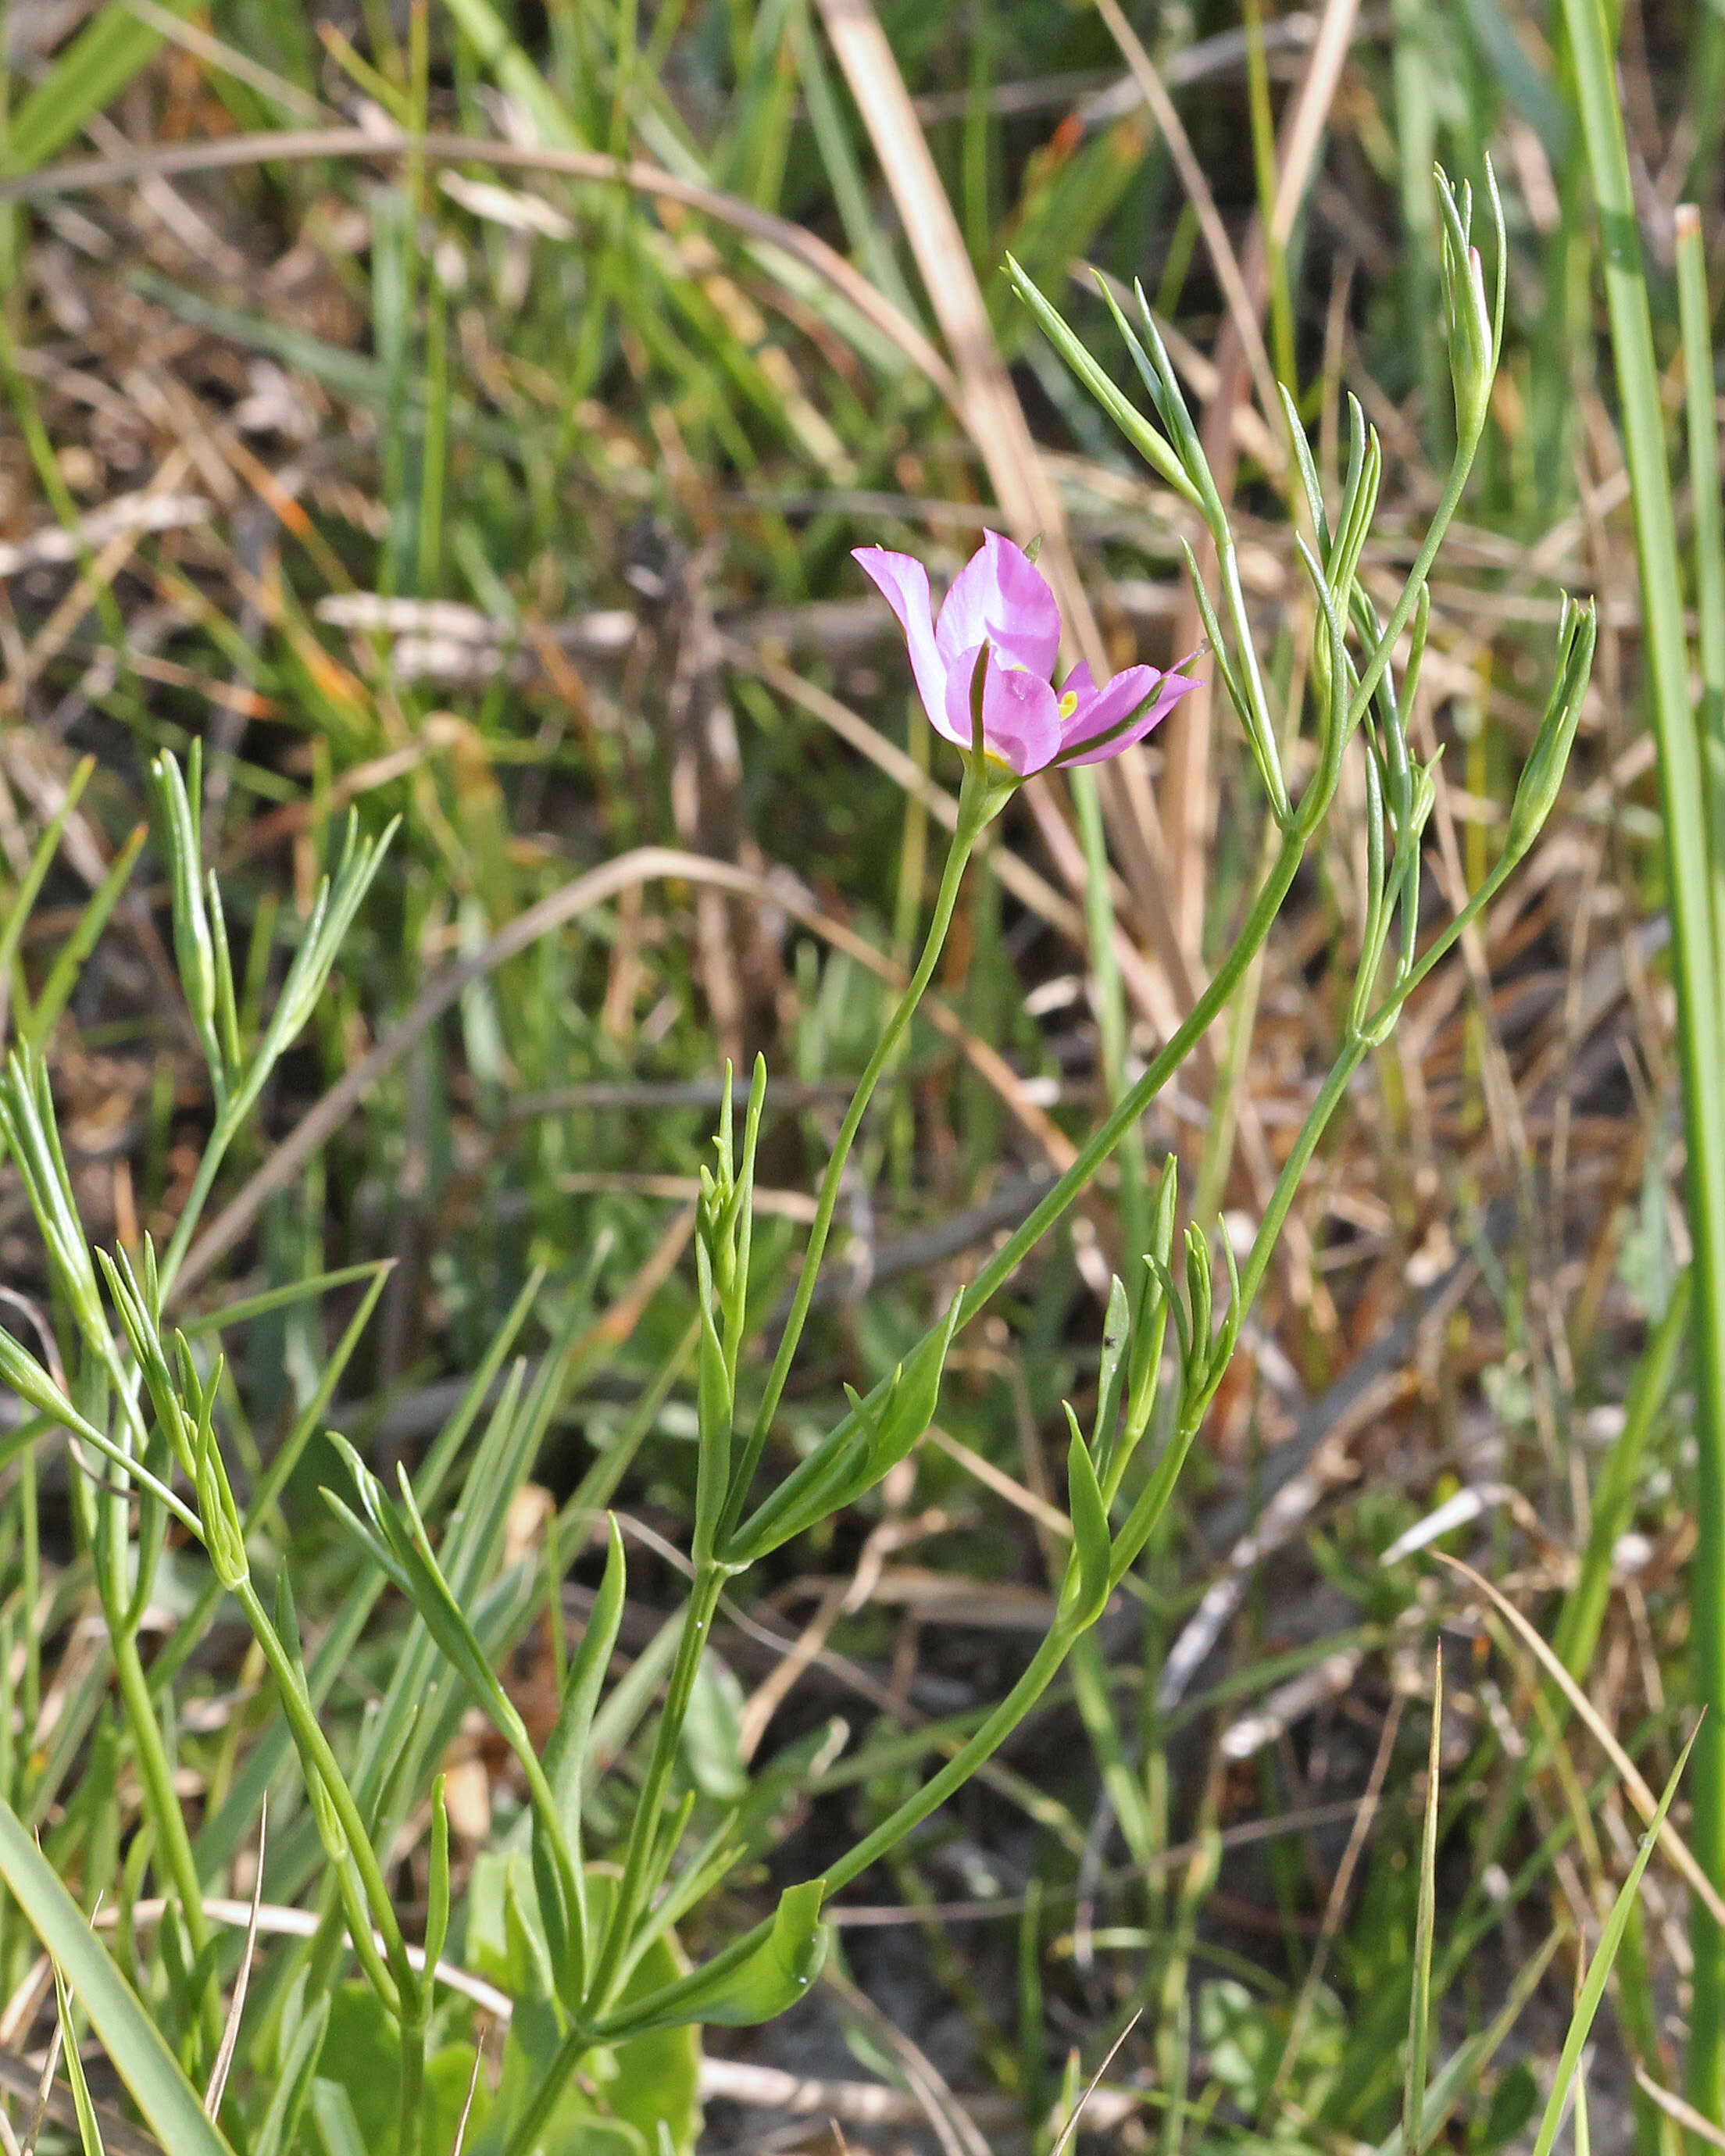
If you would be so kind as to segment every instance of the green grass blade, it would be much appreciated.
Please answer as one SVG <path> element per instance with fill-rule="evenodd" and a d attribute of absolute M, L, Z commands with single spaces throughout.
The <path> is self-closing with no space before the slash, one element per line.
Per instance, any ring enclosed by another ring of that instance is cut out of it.
<path fill-rule="evenodd" d="M 1441 1646 L 1435 1664 L 1428 1765 L 1428 1779 L 1421 1837 L 1414 1964 L 1404 2092 L 1403 2143 L 1409 2156 L 1420 2156 L 1430 2026 L 1432 1958 L 1435 1923 L 1437 1835 L 1440 1812 L 1440 1756 L 1444 1695 Z"/>
<path fill-rule="evenodd" d="M 162 42 L 162 33 L 140 19 L 120 0 L 110 0 L 23 99 L 10 120 L 7 172 L 15 177 L 33 172 L 79 132 L 86 120 L 116 97 L 148 63 Z M 189 0 L 165 0 L 175 13 L 186 12 Z"/>
<path fill-rule="evenodd" d="M 105 2148 L 79 2048 L 79 2040 L 69 1991 L 63 1972 L 56 1965 L 54 1974 L 57 2011 L 63 2039 L 62 2052 L 72 2089 L 81 2144 L 85 2156 L 105 2156 Z"/>
<path fill-rule="evenodd" d="M 41 1048 L 76 987 L 84 966 L 125 890 L 148 833 L 147 824 L 140 824 L 127 838 L 103 880 L 85 906 L 74 931 L 57 956 L 27 1023 L 19 1025 L 20 1038 L 29 1046 Z"/>
<path fill-rule="evenodd" d="M 0 1019 L 3 1019 L 13 961 L 35 902 L 60 844 L 62 834 L 95 767 L 94 757 L 85 757 L 72 774 L 63 803 L 39 842 L 25 874 L 0 926 Z"/>
<path fill-rule="evenodd" d="M 557 99 L 536 66 L 510 34 L 501 18 L 488 0 L 444 0 L 445 8 L 482 64 L 493 74 L 501 88 L 525 110 L 544 143 L 560 147 L 583 147 L 571 115 Z"/>
<path fill-rule="evenodd" d="M 1487 2066 L 1535 1993 L 1564 1933 L 1553 1930 L 1531 1960 L 1520 1970 L 1502 2008 L 1486 2027 L 1462 2042 L 1435 2076 L 1425 2094 L 1422 2112 L 1427 2138 L 1433 2141 L 1444 2128 L 1459 2102 L 1476 2089 Z M 1404 2129 L 1399 2123 L 1376 2149 L 1373 2156 L 1404 2156 Z"/>
<path fill-rule="evenodd" d="M 1720 444 L 1716 408 L 1715 373 L 1706 258 L 1698 212 L 1692 203 L 1679 206 L 1675 220 L 1677 295 L 1685 377 L 1688 461 L 1692 500 L 1692 541 L 1701 693 L 1701 749 L 1706 783 L 1716 947 L 1725 948 L 1725 529 L 1722 529 Z"/>
<path fill-rule="evenodd" d="M 1693 1245 L 1697 1540 L 1692 1583 L 1694 1696 L 1706 1714 L 1697 1747 L 1692 1848 L 1713 1884 L 1725 1887 L 1725 1096 L 1718 1087 L 1722 1038 L 1701 742 L 1690 702 L 1682 580 L 1647 286 L 1610 37 L 1603 0 L 1563 0 L 1578 102 L 1604 243 L 1604 278 L 1633 511 L 1646 637 L 1646 662 L 1667 850 L 1684 1103 L 1689 1222 Z M 1690 2101 L 1717 2124 L 1725 2107 L 1725 1940 L 1698 1905 L 1692 1917 L 1695 1967 L 1689 2073 Z"/>
<path fill-rule="evenodd" d="M 1573 1676 L 1581 1680 L 1593 1656 L 1609 1596 L 1613 1551 L 1630 1521 L 1640 1466 L 1647 1440 L 1663 1407 L 1677 1368 L 1690 1311 L 1690 1275 L 1681 1275 L 1666 1312 L 1644 1353 L 1625 1405 L 1624 1427 L 1614 1441 L 1594 1492 L 1589 1539 L 1576 1579 L 1566 1598 L 1553 1636 L 1553 1649 Z"/>
<path fill-rule="evenodd" d="M 1641 1878 L 1700 1731 L 1697 1727 L 1686 1744 L 1663 1792 L 1656 1811 L 1641 1840 L 1636 1859 L 1615 1902 L 1587 1972 L 1570 2023 L 1532 2154 L 1549 2156 L 1583 2052 L 1639 1892 Z"/>
<path fill-rule="evenodd" d="M 0 1876 L 38 1936 L 82 2002 L 97 2038 L 157 2140 L 177 2156 L 233 2156 L 228 2143 L 204 2112 L 195 2092 L 162 2035 L 26 1829 L 9 1806 L 0 1803 Z"/>

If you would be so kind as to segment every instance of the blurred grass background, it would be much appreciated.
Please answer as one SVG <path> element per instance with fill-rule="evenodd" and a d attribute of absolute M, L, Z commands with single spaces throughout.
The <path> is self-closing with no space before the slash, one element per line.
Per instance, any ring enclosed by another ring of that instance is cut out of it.
<path fill-rule="evenodd" d="M 1509 341 L 1481 466 L 1433 588 L 1431 648 L 1414 723 L 1443 745 L 1432 872 L 1454 903 L 1481 876 L 1537 716 L 1560 589 L 1597 593 L 1602 654 L 1568 797 L 1510 897 L 1430 985 L 1356 1096 L 1296 1214 L 1176 1531 L 1004 1764 L 913 1848 L 841 1931 L 845 1975 L 798 2020 L 757 2038 L 742 2066 L 806 2066 L 828 2098 L 781 2119 L 721 2107 L 778 2086 L 709 2076 L 711 2145 L 947 2146 L 1047 2118 L 1070 2046 L 1090 2069 L 1128 2030 L 1090 2124 L 1168 2151 L 1213 2141 L 1393 2142 L 1405 2026 L 1433 1644 L 1450 1641 L 1442 1758 L 1454 1792 L 1437 1948 L 1455 2118 L 1427 2121 L 1482 2156 L 1527 2127 L 1574 1967 L 1566 1946 L 1512 2035 L 1493 2020 L 1553 1922 L 1585 1930 L 1637 1830 L 1598 1755 L 1555 1715 L 1501 1624 L 1421 1555 L 1433 1543 L 1570 1626 L 1597 1711 L 1658 1784 L 1686 1702 L 1687 1380 L 1674 1350 L 1686 1253 L 1652 753 L 1641 717 L 1626 490 L 1579 132 L 1558 13 L 1516 0 L 1334 1 L 1314 11 L 1040 0 L 13 0 L 1 18 L 0 859 L 18 886 L 75 762 L 97 766 L 21 947 L 4 954 L 14 1024 L 143 814 L 156 748 L 203 741 L 207 839 L 253 1008 L 341 814 L 406 819 L 390 866 L 184 1281 L 188 1305 L 308 1278 L 330 1265 L 396 1260 L 331 1419 L 377 1457 L 418 1456 L 536 1265 L 547 1269 L 526 1344 L 579 1337 L 532 1480 L 511 1512 L 521 1548 L 543 1538 L 557 1501 L 613 1496 L 646 1537 L 634 1558 L 639 1652 L 679 1586 L 669 1555 L 686 1530 L 694 1182 L 726 1060 L 767 1054 L 773 1075 L 760 1240 L 797 1249 L 824 1150 L 919 928 L 957 772 L 916 713 L 896 631 L 846 553 L 860 542 L 915 552 L 939 580 L 988 524 L 1043 536 L 1081 644 L 1168 664 L 1199 641 L 1179 557 L 1198 533 L 1078 395 L 1007 290 L 1007 249 L 1100 346 L 1106 319 L 1090 275 L 1143 281 L 1236 507 L 1241 571 L 1280 687 L 1305 666 L 1273 369 L 1296 388 L 1332 476 L 1352 389 L 1384 439 L 1388 516 L 1375 574 L 1417 544 L 1447 453 L 1433 157 L 1476 180 L 1489 151 L 1502 178 L 1512 240 Z M 813 1436 L 939 1305 L 1095 1119 L 1111 1079 L 1163 1039 L 1240 911 L 1263 834 L 1245 758 L 1199 698 L 1123 765 L 1094 808 L 1041 782 L 968 885 L 940 984 L 865 1130 L 839 1264 L 794 1379 L 788 1423 Z M 817 1852 L 839 1817 L 884 1811 L 939 1732 L 1004 1690 L 1045 1623 L 1055 1543 L 1049 1453 L 1094 1368 L 1117 1208 L 1105 1188 L 956 1357 L 942 1424 L 865 1515 L 792 1558 L 721 1641 L 735 1686 L 711 1704 L 716 1780 L 773 1758 L 841 1712 L 852 1751 L 813 1775 L 796 1831 Z M 160 863 L 147 847 L 52 1035 L 54 1081 L 86 1221 L 100 1238 L 172 1231 L 209 1122 L 168 955 Z M 1353 863 L 1327 857 L 1240 1007 L 1143 1133 L 1189 1165 L 1199 1211 L 1248 1222 L 1327 1065 L 1353 974 L 1362 892 Z M 1681 410 L 1671 213 L 1699 203 L 1717 277 L 1725 14 L 1626 0 L 1621 85 L 1674 424 Z M 1651 1876 L 1592 2080 L 1592 2134 L 1670 2147 L 1686 1958 L 1679 1897 Z M 78 1625 L 86 1584 L 44 1500 L 50 1594 L 3 1615 L 45 1658 L 30 1697 L 56 1861 L 95 1880 L 96 1810 L 80 1805 L 101 1683 Z M 311 1395 L 352 1303 L 280 1309 L 243 1337 L 246 1440 L 261 1459 Z M 247 1742 L 246 1671 L 201 1642 L 208 1727 L 182 1716 L 181 1764 L 218 1802 Z M 315 1445 L 288 1493 L 301 1610 L 333 1616 L 352 1591 L 313 1500 L 327 1456 Z M 470 1854 L 518 1802 L 479 1739 L 452 1755 Z M 0 1171 L 0 1278 L 34 1294 L 39 1260 L 10 1169 Z M 492 939 L 598 870 L 557 930 L 498 957 Z M 1086 850 L 1111 850 L 1116 927 L 1086 932 Z M 335 1712 L 354 1713 L 388 1661 L 387 1616 L 359 1650 Z M 855 2076 L 886 2065 L 908 2095 L 871 2123 Z M 526 1702 L 555 1656 L 531 1632 L 516 1668 Z"/>

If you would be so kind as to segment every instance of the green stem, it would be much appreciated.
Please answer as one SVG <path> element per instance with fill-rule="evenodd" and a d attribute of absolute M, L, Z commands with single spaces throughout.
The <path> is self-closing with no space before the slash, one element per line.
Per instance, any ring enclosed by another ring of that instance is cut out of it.
<path fill-rule="evenodd" d="M 211 1936 L 203 1905 L 203 1890 L 180 1803 L 173 1788 L 172 1770 L 134 1635 L 110 1626 L 110 1643 L 117 1681 L 157 1838 L 157 1845 L 183 1908 L 188 1934 L 195 1953 L 202 1954 Z"/>
<path fill-rule="evenodd" d="M 657 1837 L 664 1824 L 665 1804 L 697 1671 L 728 1571 L 716 1563 L 696 1572 L 653 1749 L 634 1812 L 619 1881 L 583 2002 L 582 2022 L 590 2021 L 605 2010 L 608 1989 L 614 1984 L 638 1917 Z"/>
<path fill-rule="evenodd" d="M 1092 768 L 1080 766 L 1072 771 L 1070 781 L 1086 872 L 1084 901 L 1088 949 L 1096 983 L 1101 1068 L 1107 1099 L 1113 1104 L 1126 1092 L 1127 1023 L 1122 985 L 1114 942 L 1115 924 L 1106 839 L 1099 792 Z M 1120 1190 L 1121 1269 L 1131 1291 L 1147 1241 L 1148 1214 L 1147 1171 L 1141 1127 L 1134 1125 L 1123 1137 L 1124 1168 Z"/>
<path fill-rule="evenodd" d="M 410 2015 L 418 1992 L 418 1980 L 408 1961 L 403 1937 L 367 1829 L 333 1751 L 305 1693 L 294 1661 L 264 1608 L 249 1578 L 233 1591 L 272 1671 L 285 1711 L 307 1770 L 316 1774 L 339 1820 L 376 1928 L 382 1938 L 390 1974 L 396 1988 L 404 2018 Z"/>
<path fill-rule="evenodd" d="M 1072 1164 L 987 1263 L 946 1317 L 936 1322 L 905 1358 L 906 1363 L 950 1324 L 955 1333 L 973 1320 L 1090 1182 L 1229 1001 L 1253 955 L 1265 940 L 1297 871 L 1308 835 L 1296 826 L 1285 835 L 1269 875 L 1232 950 L 1198 999 L 1184 1023 L 1086 1142 Z M 740 1569 L 772 1547 L 775 1522 L 784 1517 L 786 1500 L 798 1477 L 806 1476 L 823 1456 L 818 1453 L 801 1465 L 738 1529 L 726 1546 L 727 1561 Z M 882 1380 L 864 1404 L 864 1413 L 878 1407 L 891 1380 Z M 855 1414 L 839 1430 L 855 1427 Z"/>
<path fill-rule="evenodd" d="M 1712 924 L 1702 760 L 1690 696 L 1683 595 L 1656 357 L 1611 43 L 1602 0 L 1563 0 L 1585 146 L 1603 229 L 1605 285 L 1646 628 L 1646 660 L 1667 850 L 1685 1117 L 1689 1223 L 1693 1250 L 1697 1540 L 1692 1583 L 1694 1697 L 1705 1713 L 1692 1765 L 1692 1849 L 1711 1881 L 1725 1888 L 1725 1098 L 1719 1091 L 1718 967 Z M 1697 1897 L 1691 1908 L 1694 1968 L 1688 2076 L 1689 2101 L 1714 2126 L 1725 2120 L 1725 1942 Z"/>
<path fill-rule="evenodd" d="M 947 1765 L 827 1871 L 824 1897 L 829 1899 L 860 1876 L 959 1788 L 1020 1723 L 1057 1673 L 1077 1635 L 1077 1629 L 1056 1622 L 1014 1686 Z"/>
<path fill-rule="evenodd" d="M 715 1541 L 721 1549 L 730 1540 L 749 1492 L 809 1312 L 850 1152 L 873 1092 L 892 1059 L 932 976 L 947 934 L 965 867 L 993 810 L 979 782 L 968 772 L 960 794 L 958 814 L 921 958 L 867 1064 L 846 1111 L 822 1180 L 815 1214 L 793 1301 L 747 1445 L 735 1475 Z"/>
<path fill-rule="evenodd" d="M 506 2147 L 506 2156 L 530 2156 L 542 2146 L 542 2131 L 555 2109 L 567 2084 L 598 2040 L 581 2023 L 567 2031 L 551 2061 L 539 2078 L 526 2110 L 516 2122 Z M 768 1928 L 763 1924 L 757 1928 L 763 1938 Z"/>
<path fill-rule="evenodd" d="M 191 1188 L 159 1267 L 160 1304 L 165 1309 L 170 1299 L 173 1285 L 223 1160 L 239 1129 L 242 1117 L 234 1114 L 232 1104 L 218 1113 Z"/>
<path fill-rule="evenodd" d="M 1139 1122 L 1156 1096 L 1225 1007 L 1276 917 L 1304 854 L 1305 834 L 1291 834 L 1283 839 L 1267 878 L 1231 950 L 1196 1001 L 1191 1014 L 1086 1142 L 1072 1165 L 983 1267 L 963 1296 L 960 1326 L 971 1322 L 1092 1178 L 1128 1130 Z"/>

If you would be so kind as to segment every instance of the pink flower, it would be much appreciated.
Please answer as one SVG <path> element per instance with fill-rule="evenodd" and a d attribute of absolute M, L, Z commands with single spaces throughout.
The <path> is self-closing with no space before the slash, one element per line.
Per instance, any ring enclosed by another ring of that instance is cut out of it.
<path fill-rule="evenodd" d="M 1141 665 L 1123 670 L 1098 689 L 1083 662 L 1073 667 L 1058 693 L 1052 680 L 1061 634 L 1059 611 L 1048 584 L 1024 552 L 1010 541 L 988 531 L 980 548 L 952 583 L 935 621 L 927 570 L 915 557 L 872 547 L 855 550 L 854 557 L 885 595 L 904 629 L 918 691 L 932 725 L 963 750 L 973 745 L 972 690 L 978 659 L 986 643 L 988 656 L 983 702 L 983 750 L 1021 779 L 1055 764 L 1100 762 L 1144 737 L 1196 682 L 1185 675 Z"/>

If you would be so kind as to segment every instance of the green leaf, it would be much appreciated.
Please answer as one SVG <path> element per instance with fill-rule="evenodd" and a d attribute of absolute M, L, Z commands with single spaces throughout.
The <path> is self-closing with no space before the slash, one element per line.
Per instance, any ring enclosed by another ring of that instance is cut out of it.
<path fill-rule="evenodd" d="M 157 2140 L 176 2156 L 233 2156 L 228 2143 L 204 2113 L 197 2095 L 155 2025 L 11 1807 L 0 1800 L 0 1876 L 43 1944 L 83 2003 L 93 2030 Z"/>
<path fill-rule="evenodd" d="M 557 1722 L 546 1746 L 542 1762 L 569 1839 L 578 1857 L 583 1768 L 593 1718 L 621 1622 L 626 1585 L 626 1561 L 621 1533 L 614 1516 L 608 1516 L 608 1543 L 606 1567 L 579 1647 L 570 1666 Z"/>
<path fill-rule="evenodd" d="M 1090 1445 L 1093 1460 L 1106 1466 L 1110 1457 L 1118 1419 L 1132 1330 L 1129 1300 L 1123 1283 L 1117 1276 L 1111 1278 L 1099 1364 L 1097 1409 Z"/>
<path fill-rule="evenodd" d="M 13 963 L 37 897 L 59 846 L 62 835 L 95 766 L 93 757 L 85 757 L 73 773 L 64 802 L 40 838 L 25 874 L 0 925 L 0 981 L 9 980 Z"/>
<path fill-rule="evenodd" d="M 87 902 L 70 937 L 63 943 L 28 1020 L 19 1024 L 20 1037 L 29 1047 L 40 1048 L 77 986 L 84 965 L 123 892 L 149 832 L 147 824 L 139 824 L 120 850 L 102 882 Z"/>
<path fill-rule="evenodd" d="M 543 1963 L 543 1930 L 530 1867 L 518 1853 L 510 1859 L 486 1851 L 476 1861 L 467 1900 L 466 1964 L 510 1994 L 516 2004 L 495 2098 L 482 2079 L 470 2123 L 469 2148 L 493 2147 L 497 2125 L 511 2125 L 557 2056 L 561 2034 L 549 2003 L 551 1974 Z M 580 2084 L 570 2083 L 536 2146 L 547 2156 L 651 2156 L 663 2128 L 679 2156 L 692 2152 L 701 2124 L 699 2030 L 691 2025 L 669 2025 L 601 2046 L 587 2055 Z M 687 1976 L 687 1961 L 674 1936 L 666 1932 L 650 1943 L 631 1974 L 622 2001 L 662 1992 Z M 603 1927 L 616 1882 L 609 1873 L 589 1868 L 584 1881 L 595 1927 Z M 472 2055 L 464 2051 L 459 2075 L 452 2058 L 440 2068 L 465 2099 Z"/>
<path fill-rule="evenodd" d="M 392 1269 L 394 1260 L 368 1260 L 295 1281 L 232 1301 L 207 1312 L 176 1321 L 179 1328 L 190 1339 L 243 1324 L 278 1310 L 320 1296 L 360 1280 L 372 1280 Z"/>
<path fill-rule="evenodd" d="M 747 1565 L 864 1495 L 908 1454 L 927 1427 L 937 1405 L 946 1356 L 963 1308 L 963 1298 L 954 1298 L 943 1325 L 926 1335 L 888 1381 L 864 1400 L 853 1400 L 851 1413 L 760 1507 L 724 1554 L 726 1563 Z"/>
<path fill-rule="evenodd" d="M 1009 253 L 1005 259 L 1013 286 L 1031 311 L 1038 324 L 1065 362 L 1129 442 L 1165 481 L 1194 507 L 1200 506 L 1199 495 L 1173 449 L 1122 393 Z"/>
<path fill-rule="evenodd" d="M 320 2076 L 313 2081 L 311 2094 L 312 2115 L 325 2156 L 384 2156 L 384 2149 L 394 2147 L 393 2131 L 383 2143 L 367 2143 L 347 2085 Z M 381 2081 L 375 2059 L 371 2066 L 373 2077 Z"/>
<path fill-rule="evenodd" d="M 824 1959 L 830 1935 L 819 1917 L 826 1882 L 819 1879 L 786 1889 L 770 1922 L 681 1980 L 631 2005 L 625 2003 L 600 2026 L 607 2039 L 690 2023 L 746 2027 L 773 2019 L 808 1995 Z"/>
<path fill-rule="evenodd" d="M 701 1338 L 697 1386 L 699 1442 L 696 1508 L 691 1546 L 691 1558 L 698 1567 L 710 1559 L 729 1491 L 734 1412 L 732 1378 L 716 1322 L 714 1294 L 709 1262 L 704 1250 L 698 1255 L 701 1280 Z"/>
<path fill-rule="evenodd" d="M 1106 1606 L 1109 1596 L 1111 1547 L 1107 1511 L 1091 1457 L 1069 1407 L 1072 1431 L 1068 1456 L 1069 1509 L 1074 1532 L 1073 1580 L 1076 1584 L 1076 1599 L 1068 1609 L 1063 1594 L 1062 1619 L 1082 1627 L 1093 1623 Z"/>

